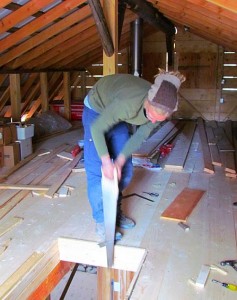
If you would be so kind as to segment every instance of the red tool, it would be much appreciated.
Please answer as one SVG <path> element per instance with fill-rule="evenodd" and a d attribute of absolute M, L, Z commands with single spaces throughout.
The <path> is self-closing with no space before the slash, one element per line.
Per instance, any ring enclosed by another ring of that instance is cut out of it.
<path fill-rule="evenodd" d="M 71 151 L 72 156 L 75 157 L 76 157 L 76 155 L 80 153 L 82 149 L 79 145 L 76 145 Z"/>
<path fill-rule="evenodd" d="M 159 149 L 161 157 L 164 157 L 170 153 L 174 146 L 172 145 L 174 144 L 165 144 L 163 145 L 159 148 Z"/>

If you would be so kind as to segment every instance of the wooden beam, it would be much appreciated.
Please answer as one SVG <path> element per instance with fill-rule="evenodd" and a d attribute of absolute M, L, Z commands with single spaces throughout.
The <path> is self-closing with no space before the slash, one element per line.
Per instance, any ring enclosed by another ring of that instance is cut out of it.
<path fill-rule="evenodd" d="M 63 81 L 64 99 L 64 115 L 65 119 L 69 120 L 70 122 L 71 118 L 71 90 L 70 73 L 68 72 L 64 72 L 63 75 Z"/>
<path fill-rule="evenodd" d="M 112 41 L 114 46 L 114 50 L 113 55 L 108 55 L 104 50 L 103 55 L 103 75 L 115 74 L 118 73 L 118 0 L 104 0 L 103 3 L 103 8 L 104 12 L 108 25 L 110 33 L 112 37 Z"/>
<path fill-rule="evenodd" d="M 88 18 L 88 19 L 78 24 L 71 29 L 70 28 L 70 33 L 67 31 L 56 37 L 51 39 L 40 45 L 35 50 L 29 51 L 29 56 L 23 54 L 23 61 L 27 62 L 22 66 L 25 68 L 45 68 L 45 62 L 48 62 L 46 68 L 50 68 L 54 63 L 56 61 L 61 60 L 56 57 L 64 55 L 64 57 L 67 57 L 67 51 L 78 51 L 75 47 L 76 44 L 82 45 L 82 41 L 90 39 L 90 32 L 92 31 L 96 34 L 96 29 L 93 25 L 93 18 Z M 57 54 L 55 57 L 55 52 Z M 87 50 L 88 53 L 88 47 Z M 74 58 L 75 58 L 75 53 Z"/>
<path fill-rule="evenodd" d="M 6 15 L 5 17 L 1 19 L 0 28 L 0 33 L 3 33 L 7 31 L 19 23 L 30 17 L 35 13 L 42 9 L 46 6 L 55 1 L 53 0 L 42 0 L 40 1 L 36 0 L 32 0 L 23 5 L 18 9 L 15 11 L 11 13 Z"/>
<path fill-rule="evenodd" d="M 101 4 L 99 0 L 88 0 L 90 6 L 94 17 L 97 28 L 99 32 L 100 37 L 103 47 L 104 51 L 108 57 L 112 56 L 114 52 L 114 47 L 111 35 L 110 34 L 103 11 Z M 110 1 L 113 2 L 113 0 Z"/>
<path fill-rule="evenodd" d="M 34 45 L 33 50 L 36 51 L 36 57 L 38 54 L 37 46 L 42 44 L 50 38 L 53 39 L 60 34 L 60 38 L 66 30 L 68 35 L 69 33 L 68 27 L 71 31 L 73 25 L 79 20 L 83 19 L 85 20 L 88 16 L 90 12 L 89 6 L 88 5 L 84 7 L 65 17 L 61 20 L 53 24 L 30 38 L 1 55 L 0 60 L 0 66 L 5 65 L 8 63 L 10 64 L 6 65 L 10 68 L 18 68 L 25 63 L 25 59 L 27 59 L 27 55 L 22 55 L 27 52 L 27 54 L 32 53 L 32 45 Z"/>
<path fill-rule="evenodd" d="M 106 246 L 102 247 L 96 242 L 89 241 L 70 238 L 64 237 L 58 238 L 58 246 L 59 250 L 60 260 L 67 261 L 84 264 L 88 264 L 93 266 L 97 266 L 107 268 L 107 263 Z M 146 256 L 146 250 L 141 248 L 132 247 L 117 245 L 115 245 L 114 250 L 114 263 L 112 267 L 113 269 L 117 269 L 127 271 L 138 272 L 141 261 L 143 261 Z"/>
<path fill-rule="evenodd" d="M 13 1 L 11 0 L 1 0 L 0 4 L 0 8 L 4 8 L 6 6 Z"/>
<path fill-rule="evenodd" d="M 35 101 L 34 102 L 34 103 L 30 110 L 27 114 L 27 118 L 31 118 L 34 114 L 39 108 L 41 105 L 41 100 L 40 98 Z"/>
<path fill-rule="evenodd" d="M 81 4 L 84 3 L 84 0 L 68 0 L 62 2 L 56 6 L 55 6 L 53 10 L 52 9 L 47 11 L 46 13 L 30 22 L 25 25 L 18 30 L 16 32 L 9 35 L 0 41 L 0 52 L 2 52 L 21 41 L 23 39 L 27 38 L 38 30 L 49 24 L 60 17 Z"/>
<path fill-rule="evenodd" d="M 161 30 L 164 32 L 169 35 L 174 35 L 175 33 L 175 27 L 164 15 L 159 12 L 159 10 L 150 5 L 147 1 L 139 0 L 122 0 L 127 4 L 128 4 L 129 9 L 133 11 L 135 13 L 145 21 L 154 26 L 159 30 Z"/>
<path fill-rule="evenodd" d="M 126 299 L 126 294 L 134 275 L 134 272 L 125 271 L 121 270 L 114 270 L 116 269 L 98 267 L 97 270 L 97 300 L 111 300 L 111 299 L 115 300 Z"/>
<path fill-rule="evenodd" d="M 28 300 L 42 299 L 46 299 L 46 298 L 56 286 L 60 281 L 70 270 L 75 264 L 70 262 L 68 262 L 60 261 L 50 273 L 47 277 L 37 288 L 28 298 Z"/>
<path fill-rule="evenodd" d="M 48 100 L 48 77 L 47 73 L 43 72 L 45 73 L 40 73 L 41 95 L 41 101 L 42 111 L 44 112 L 48 111 L 49 107 Z"/>
<path fill-rule="evenodd" d="M 13 121 L 20 121 L 21 119 L 21 99 L 20 80 L 20 75 L 18 74 L 10 74 L 9 78 L 10 80 L 10 93 L 11 101 L 12 117 Z"/>
<path fill-rule="evenodd" d="M 232 12 L 237 13 L 237 2 L 234 0 L 205 0 L 208 2 L 212 3 L 216 5 Z"/>

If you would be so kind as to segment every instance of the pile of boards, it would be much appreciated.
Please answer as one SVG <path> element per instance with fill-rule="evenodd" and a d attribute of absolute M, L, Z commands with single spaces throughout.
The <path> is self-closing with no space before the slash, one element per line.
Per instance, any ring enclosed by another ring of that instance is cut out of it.
<path fill-rule="evenodd" d="M 233 178 L 237 178 L 236 171 L 236 148 L 237 142 L 234 133 L 233 122 L 231 121 L 222 122 L 210 121 L 204 121 L 201 117 L 196 120 L 173 120 L 162 124 L 162 126 L 145 141 L 137 152 L 132 155 L 135 157 L 144 157 L 151 160 L 155 160 L 159 164 L 160 152 L 161 147 L 168 144 L 173 144 L 172 150 L 167 157 L 164 164 L 164 169 L 183 170 L 186 162 L 193 139 L 196 129 L 198 133 L 203 155 L 204 168 L 203 171 L 213 175 L 215 171 L 214 166 L 222 167 L 224 169 L 226 176 Z"/>

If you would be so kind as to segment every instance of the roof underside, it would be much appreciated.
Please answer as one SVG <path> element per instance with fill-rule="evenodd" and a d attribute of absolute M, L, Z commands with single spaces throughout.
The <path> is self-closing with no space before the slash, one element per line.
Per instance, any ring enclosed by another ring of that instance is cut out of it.
<path fill-rule="evenodd" d="M 17 0 L 13 1 L 0 0 L 0 73 L 6 73 L 11 72 L 65 70 L 78 70 L 83 69 L 92 64 L 102 60 L 102 49 L 101 37 L 88 1 L 78 0 L 30 0 Z M 180 1 L 174 0 L 145 1 L 137 0 L 130 1 L 120 0 L 128 5 L 125 13 L 119 47 L 121 49 L 129 45 L 130 37 L 130 23 L 138 17 L 130 8 L 129 2 L 137 3 L 138 6 L 145 3 L 151 5 L 161 13 L 174 25 L 184 27 L 192 33 L 224 47 L 229 50 L 237 51 L 237 0 L 184 0 Z M 149 33 L 158 29 L 148 23 L 145 28 Z"/>

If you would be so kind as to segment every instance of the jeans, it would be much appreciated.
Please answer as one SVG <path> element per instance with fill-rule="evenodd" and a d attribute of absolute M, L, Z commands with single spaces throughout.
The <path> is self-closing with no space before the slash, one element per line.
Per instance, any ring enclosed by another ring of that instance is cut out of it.
<path fill-rule="evenodd" d="M 86 172 L 87 180 L 87 190 L 89 201 L 92 211 L 92 215 L 96 223 L 104 222 L 103 205 L 102 195 L 101 180 L 102 177 L 101 172 L 101 160 L 97 153 L 91 134 L 91 126 L 94 121 L 98 118 L 99 114 L 91 109 L 85 106 L 83 112 L 82 119 L 84 130 L 84 163 Z M 128 126 L 125 122 L 121 122 L 113 127 L 105 136 L 107 145 L 111 159 L 115 160 L 120 153 L 123 147 L 127 141 L 130 137 Z M 119 189 L 120 199 L 118 199 L 120 206 L 122 192 L 129 184 L 131 180 L 133 175 L 133 170 L 132 159 L 130 156 L 126 161 L 122 171 L 121 179 L 119 183 Z"/>

